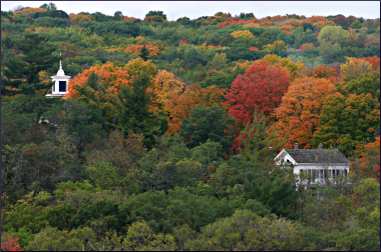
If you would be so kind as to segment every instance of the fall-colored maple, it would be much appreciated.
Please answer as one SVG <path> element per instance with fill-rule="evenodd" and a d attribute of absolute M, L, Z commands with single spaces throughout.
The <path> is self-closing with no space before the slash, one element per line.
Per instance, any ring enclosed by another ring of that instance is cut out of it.
<path fill-rule="evenodd" d="M 338 69 L 335 67 L 333 66 L 319 65 L 312 69 L 312 76 L 316 78 L 325 78 L 330 80 L 331 82 L 336 83 L 338 80 Z"/>
<path fill-rule="evenodd" d="M 160 51 L 160 49 L 158 45 L 151 43 L 145 43 L 143 44 L 136 44 L 128 45 L 124 47 L 112 48 L 108 48 L 107 51 L 112 52 L 120 52 L 118 51 L 129 53 L 135 56 L 138 56 L 143 48 L 144 47 L 148 50 L 149 56 L 155 56 L 159 55 Z"/>
<path fill-rule="evenodd" d="M 186 85 L 185 91 L 179 95 L 173 95 L 172 98 L 167 101 L 166 106 L 169 118 L 168 125 L 167 134 L 174 134 L 180 130 L 182 121 L 189 115 L 192 109 L 198 105 L 201 105 L 206 107 L 220 104 L 223 96 L 223 90 L 217 87 L 213 86 L 206 88 L 202 88 L 198 85 Z"/>
<path fill-rule="evenodd" d="M 275 111 L 275 113 L 277 120 L 269 130 L 275 132 L 275 133 L 279 139 L 283 139 L 286 147 L 291 148 L 295 142 L 298 142 L 300 146 L 308 148 L 311 147 L 310 141 L 313 135 L 313 133 L 319 126 L 319 121 L 320 111 L 326 97 L 334 94 L 336 90 L 335 86 L 331 81 L 321 78 L 306 77 L 302 78 L 298 78 L 292 82 L 284 96 L 280 105 Z"/>
<path fill-rule="evenodd" d="M 282 96 L 286 92 L 289 82 L 289 74 L 286 68 L 278 65 L 272 65 L 263 60 L 258 60 L 245 71 L 245 73 L 236 77 L 227 93 L 225 103 L 228 107 L 229 114 L 240 123 L 245 124 L 251 121 L 253 112 L 257 110 L 266 114 L 266 115 L 270 115 L 276 107 L 280 104 Z"/>
<path fill-rule="evenodd" d="M 147 89 L 147 93 L 151 93 L 151 103 L 150 110 L 154 112 L 161 111 L 169 112 L 168 103 L 169 105 L 169 100 L 180 95 L 184 92 L 185 88 L 185 83 L 180 80 L 172 73 L 165 70 L 160 70 L 153 79 L 151 86 Z"/>
<path fill-rule="evenodd" d="M 364 145 L 358 145 L 356 149 L 359 156 L 359 165 L 358 167 L 354 166 L 355 168 L 359 168 L 358 171 L 362 176 L 369 177 L 376 177 L 378 180 L 380 177 L 380 136 L 377 136 L 374 142 L 371 142 Z"/>
<path fill-rule="evenodd" d="M 70 98 L 77 97 L 78 93 L 76 89 L 77 86 L 83 86 L 87 84 L 89 77 L 91 73 L 95 73 L 97 76 L 99 84 L 105 87 L 106 93 L 115 94 L 119 92 L 121 86 L 125 85 L 130 87 L 134 82 L 140 76 L 147 74 L 150 78 L 155 75 L 156 71 L 156 66 L 150 61 L 145 61 L 141 58 L 137 58 L 129 61 L 126 65 L 122 66 L 117 66 L 110 62 L 100 65 L 95 65 L 85 70 L 79 74 L 74 77 L 70 82 L 68 93 L 65 98 Z"/>
<path fill-rule="evenodd" d="M 10 236 L 6 237 L 2 237 L 2 239 L 4 238 L 4 242 L 3 239 L 0 244 L 0 250 L 3 251 L 23 251 L 23 250 L 20 245 L 18 241 L 20 240 L 16 237 L 11 237 Z"/>
<path fill-rule="evenodd" d="M 77 97 L 78 95 L 76 88 L 78 86 L 82 86 L 86 85 L 90 74 L 95 72 L 101 85 L 106 85 L 108 92 L 113 93 L 117 93 L 121 85 L 130 85 L 129 80 L 130 76 L 126 67 L 119 67 L 110 62 L 106 63 L 101 65 L 95 65 L 85 70 L 79 74 L 74 77 L 70 82 L 68 93 L 65 97 L 70 98 Z"/>

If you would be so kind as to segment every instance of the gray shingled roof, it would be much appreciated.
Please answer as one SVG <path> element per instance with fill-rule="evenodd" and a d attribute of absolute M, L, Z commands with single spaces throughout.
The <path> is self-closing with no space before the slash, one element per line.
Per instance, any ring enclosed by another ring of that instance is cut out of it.
<path fill-rule="evenodd" d="M 297 163 L 346 163 L 350 162 L 347 159 L 339 150 L 335 149 L 287 149 L 286 151 L 288 152 Z"/>

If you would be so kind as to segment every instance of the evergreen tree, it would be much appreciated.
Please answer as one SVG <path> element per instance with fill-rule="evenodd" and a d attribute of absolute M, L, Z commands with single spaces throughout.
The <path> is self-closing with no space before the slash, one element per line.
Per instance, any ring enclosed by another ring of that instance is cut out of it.
<path fill-rule="evenodd" d="M 149 51 L 146 47 L 145 45 L 144 45 L 140 52 L 140 56 L 143 60 L 147 61 L 145 60 L 148 60 L 149 56 Z"/>

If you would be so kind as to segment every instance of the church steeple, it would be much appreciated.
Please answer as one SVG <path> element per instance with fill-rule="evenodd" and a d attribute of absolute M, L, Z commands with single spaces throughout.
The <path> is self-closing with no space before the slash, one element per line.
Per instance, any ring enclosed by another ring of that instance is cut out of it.
<path fill-rule="evenodd" d="M 64 69 L 63 71 L 61 57 L 61 51 L 60 53 L 59 68 L 59 70 L 58 70 L 56 75 L 59 76 L 65 76 Z"/>
<path fill-rule="evenodd" d="M 70 76 L 66 75 L 65 74 L 64 70 L 63 70 L 61 57 L 61 53 L 60 51 L 59 68 L 56 74 L 57 75 L 55 75 L 51 77 L 54 83 L 51 90 L 51 93 L 50 93 L 45 96 L 54 97 L 58 97 L 66 95 L 68 91 L 69 82 Z"/>

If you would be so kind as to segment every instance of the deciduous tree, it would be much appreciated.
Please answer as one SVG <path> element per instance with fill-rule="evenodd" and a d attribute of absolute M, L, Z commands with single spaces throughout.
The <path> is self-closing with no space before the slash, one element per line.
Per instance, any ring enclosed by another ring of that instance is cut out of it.
<path fill-rule="evenodd" d="M 271 128 L 271 130 L 275 130 L 276 134 L 279 139 L 284 139 L 286 147 L 291 148 L 295 142 L 298 142 L 300 146 L 309 148 L 311 145 L 311 140 L 315 131 L 319 128 L 319 121 L 321 108 L 324 104 L 327 97 L 334 94 L 336 90 L 334 84 L 328 80 L 320 78 L 305 77 L 297 79 L 291 83 L 287 92 L 282 99 L 282 102 L 275 112 L 277 120 Z"/>
<path fill-rule="evenodd" d="M 270 64 L 264 61 L 257 61 L 246 70 L 244 74 L 240 75 L 234 80 L 230 89 L 225 97 L 226 101 L 225 103 L 228 107 L 229 114 L 238 122 L 242 124 L 250 123 L 254 111 L 260 111 L 267 115 L 271 115 L 275 108 L 280 104 L 282 96 L 287 90 L 289 82 L 289 74 L 287 70 L 280 66 Z"/>

